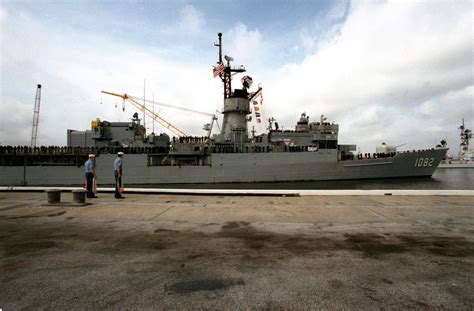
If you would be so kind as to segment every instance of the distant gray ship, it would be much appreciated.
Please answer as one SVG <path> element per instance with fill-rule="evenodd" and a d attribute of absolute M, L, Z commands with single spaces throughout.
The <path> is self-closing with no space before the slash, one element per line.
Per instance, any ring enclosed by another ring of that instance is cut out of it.
<path fill-rule="evenodd" d="M 464 123 L 464 119 L 462 119 L 462 123 L 458 128 L 460 131 L 460 149 L 459 153 L 457 157 L 453 157 L 446 154 L 446 156 L 443 160 L 439 166 L 439 168 L 474 168 L 474 149 L 470 148 L 469 142 L 472 137 L 472 131 L 466 127 Z M 446 141 L 442 139 L 440 147 L 446 146 Z"/>
<path fill-rule="evenodd" d="M 245 72 L 245 67 L 231 67 L 232 57 L 222 57 L 222 34 L 218 33 L 219 58 L 213 74 L 222 80 L 224 87 L 224 102 L 222 127 L 219 134 L 211 136 L 212 123 L 206 125 L 207 135 L 200 137 L 183 136 L 179 130 L 153 112 L 152 116 L 168 128 L 172 128 L 178 136 L 171 138 L 166 134 L 148 135 L 137 114 L 128 122 L 112 122 L 93 120 L 90 130 L 82 131 L 67 130 L 67 147 L 0 147 L 0 185 L 78 185 L 84 183 L 83 166 L 89 153 L 96 153 L 96 170 L 100 184 L 113 184 L 112 163 L 118 150 L 125 152 L 124 179 L 126 185 L 201 183 L 228 183 L 331 180 L 431 176 L 446 153 L 446 148 L 401 152 L 385 144 L 377 148 L 377 152 L 372 154 L 356 154 L 356 145 L 338 145 L 338 124 L 328 123 L 323 115 L 317 122 L 310 122 L 305 113 L 301 114 L 294 130 L 281 130 L 273 118 L 268 119 L 268 132 L 257 136 L 252 129 L 249 136 L 248 124 L 251 119 L 252 109 L 256 112 L 256 100 L 262 89 L 251 92 L 252 78 L 248 76 L 242 77 L 242 88 L 233 90 L 231 84 L 233 75 Z M 125 94 L 119 96 L 125 99 L 134 98 Z"/>

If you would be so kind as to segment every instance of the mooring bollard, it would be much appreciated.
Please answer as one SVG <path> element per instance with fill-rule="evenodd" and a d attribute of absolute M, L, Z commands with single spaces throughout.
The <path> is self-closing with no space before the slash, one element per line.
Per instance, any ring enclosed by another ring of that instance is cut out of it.
<path fill-rule="evenodd" d="M 84 204 L 85 202 L 85 198 L 86 190 L 82 189 L 77 189 L 79 190 L 74 190 L 72 191 L 73 195 L 73 202 L 76 203 Z"/>
<path fill-rule="evenodd" d="M 48 201 L 49 204 L 53 204 L 58 203 L 60 202 L 61 192 L 61 190 L 57 189 L 50 189 L 46 190 Z"/>

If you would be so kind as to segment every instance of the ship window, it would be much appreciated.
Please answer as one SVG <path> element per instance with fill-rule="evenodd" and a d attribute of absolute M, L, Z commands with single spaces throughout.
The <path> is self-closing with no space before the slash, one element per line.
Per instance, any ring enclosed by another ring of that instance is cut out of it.
<path fill-rule="evenodd" d="M 327 147 L 327 149 L 337 149 L 337 141 L 333 140 L 329 141 L 326 142 L 328 142 Z"/>
<path fill-rule="evenodd" d="M 321 149 L 337 149 L 337 141 L 335 140 L 320 140 L 322 141 L 318 141 L 318 148 Z"/>

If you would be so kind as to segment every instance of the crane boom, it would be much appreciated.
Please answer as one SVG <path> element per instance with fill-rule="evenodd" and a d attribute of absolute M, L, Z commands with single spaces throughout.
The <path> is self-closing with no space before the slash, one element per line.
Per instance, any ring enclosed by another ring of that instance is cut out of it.
<path fill-rule="evenodd" d="M 141 111 L 145 113 L 163 126 L 171 131 L 179 137 L 184 136 L 188 135 L 160 116 L 156 113 L 147 108 L 145 105 L 141 104 L 136 100 L 140 98 L 134 96 L 130 96 L 126 94 L 120 94 L 112 92 L 106 91 L 102 91 L 103 94 L 105 94 L 122 98 L 123 101 L 127 100 L 133 105 Z"/>
<path fill-rule="evenodd" d="M 36 147 L 37 137 L 37 135 L 39 120 L 40 103 L 41 99 L 41 84 L 38 84 L 35 99 L 34 111 L 32 127 L 31 140 L 31 147 Z"/>
<path fill-rule="evenodd" d="M 143 100 L 148 103 L 161 106 L 167 107 L 180 110 L 186 111 L 203 115 L 208 116 L 214 116 L 214 114 L 209 113 L 191 109 L 189 108 L 182 107 L 168 104 L 162 103 L 144 99 L 142 98 L 130 95 L 128 95 L 128 98 L 131 98 L 137 100 Z"/>

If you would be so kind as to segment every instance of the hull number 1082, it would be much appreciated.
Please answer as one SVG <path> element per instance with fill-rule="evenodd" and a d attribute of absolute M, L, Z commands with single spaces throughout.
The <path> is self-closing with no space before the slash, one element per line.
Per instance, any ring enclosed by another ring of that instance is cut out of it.
<path fill-rule="evenodd" d="M 417 158 L 415 162 L 415 167 L 429 167 L 433 166 L 434 158 L 428 158 L 420 157 L 422 158 Z"/>

